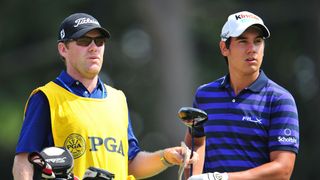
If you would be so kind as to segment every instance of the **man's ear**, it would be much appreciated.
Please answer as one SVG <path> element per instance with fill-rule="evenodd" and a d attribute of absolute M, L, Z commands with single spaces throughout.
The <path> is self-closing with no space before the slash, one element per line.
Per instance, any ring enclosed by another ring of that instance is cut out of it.
<path fill-rule="evenodd" d="M 219 45 L 220 47 L 221 54 L 224 56 L 228 56 L 229 52 L 229 50 L 226 45 L 226 42 L 224 41 L 220 41 Z"/>
<path fill-rule="evenodd" d="M 60 56 L 65 57 L 67 51 L 67 47 L 65 43 L 59 42 L 57 45 L 57 46 Z"/>

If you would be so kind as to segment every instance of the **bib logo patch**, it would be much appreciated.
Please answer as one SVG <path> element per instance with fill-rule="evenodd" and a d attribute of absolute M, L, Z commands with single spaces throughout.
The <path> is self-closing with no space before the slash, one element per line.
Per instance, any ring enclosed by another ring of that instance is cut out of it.
<path fill-rule="evenodd" d="M 80 157 L 84 154 L 86 149 L 86 145 L 85 140 L 81 135 L 73 133 L 74 134 L 70 134 L 66 139 L 64 143 L 64 145 L 72 154 L 74 159 L 76 159 Z"/>

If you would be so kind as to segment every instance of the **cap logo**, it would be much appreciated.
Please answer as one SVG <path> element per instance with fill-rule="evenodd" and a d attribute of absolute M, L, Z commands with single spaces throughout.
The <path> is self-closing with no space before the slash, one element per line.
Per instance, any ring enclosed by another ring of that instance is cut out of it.
<path fill-rule="evenodd" d="M 65 36 L 65 32 L 63 28 L 60 32 L 60 36 L 62 40 Z"/>
<path fill-rule="evenodd" d="M 77 27 L 83 24 L 96 24 L 100 26 L 100 25 L 97 20 L 88 18 L 80 18 L 75 20 L 75 24 L 74 27 Z"/>
<path fill-rule="evenodd" d="M 221 36 L 221 38 L 226 39 L 228 39 L 229 33 L 229 31 L 225 32 L 227 33 L 222 33 Z"/>
<path fill-rule="evenodd" d="M 249 18 L 258 20 L 260 19 L 256 16 L 251 14 L 237 14 L 239 15 L 235 15 L 235 19 L 237 20 L 245 18 Z"/>

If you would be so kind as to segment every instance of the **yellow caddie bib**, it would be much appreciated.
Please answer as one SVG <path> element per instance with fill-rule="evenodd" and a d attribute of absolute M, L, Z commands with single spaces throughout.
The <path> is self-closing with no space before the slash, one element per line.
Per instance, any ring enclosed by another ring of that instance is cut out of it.
<path fill-rule="evenodd" d="M 65 147 L 70 150 L 74 158 L 74 174 L 81 179 L 86 169 L 91 166 L 104 169 L 115 174 L 115 180 L 121 180 L 128 179 L 128 136 L 127 132 L 128 124 L 128 112 L 126 98 L 122 91 L 113 88 L 109 86 L 105 85 L 107 92 L 107 97 L 103 99 L 86 98 L 75 95 L 61 87 L 53 82 L 50 82 L 44 86 L 34 90 L 32 94 L 40 90 L 45 94 L 49 102 L 51 119 L 52 131 L 55 146 L 61 147 Z"/>

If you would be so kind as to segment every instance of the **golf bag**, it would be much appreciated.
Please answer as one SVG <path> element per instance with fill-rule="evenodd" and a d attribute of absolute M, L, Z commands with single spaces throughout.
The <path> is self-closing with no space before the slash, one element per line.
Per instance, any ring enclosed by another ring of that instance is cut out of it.
<path fill-rule="evenodd" d="M 73 173 L 73 168 L 74 164 L 73 157 L 69 150 L 63 147 L 49 147 L 44 149 L 40 152 L 33 152 L 29 154 L 28 159 L 30 163 L 34 165 L 34 173 L 33 180 L 51 179 L 56 180 L 79 180 Z M 105 170 L 98 168 L 93 167 L 89 167 L 85 172 L 83 180 L 114 180 L 115 175 Z"/>
<path fill-rule="evenodd" d="M 72 173 L 73 167 L 73 159 L 72 155 L 68 149 L 60 147 L 49 147 L 44 149 L 39 153 L 40 152 L 33 152 L 29 154 L 28 159 L 31 164 L 33 164 L 34 168 L 34 175 L 33 179 L 35 180 L 44 179 L 52 179 L 69 180 L 73 180 L 75 179 Z"/>

